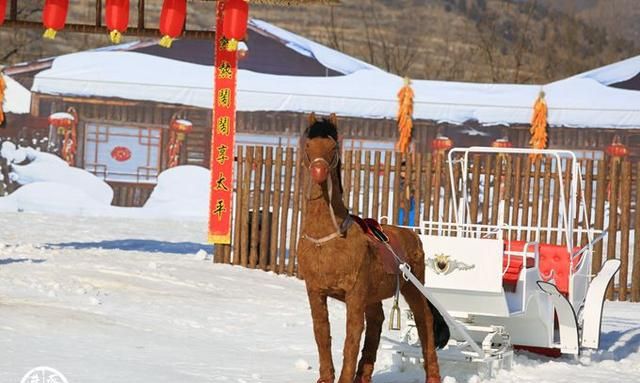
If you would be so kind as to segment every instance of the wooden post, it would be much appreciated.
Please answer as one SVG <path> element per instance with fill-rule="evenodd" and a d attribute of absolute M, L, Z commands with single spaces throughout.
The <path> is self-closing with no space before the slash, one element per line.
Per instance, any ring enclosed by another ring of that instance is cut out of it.
<path fill-rule="evenodd" d="M 621 192 L 620 211 L 621 209 L 620 226 L 621 235 L 620 252 L 620 256 L 621 264 L 619 278 L 619 294 L 618 299 L 621 301 L 626 301 L 628 288 L 627 285 L 628 276 L 629 254 L 630 221 L 631 205 L 631 178 L 632 174 L 631 169 L 631 162 L 625 160 L 622 164 L 621 175 L 620 180 Z"/>
<path fill-rule="evenodd" d="M 631 299 L 632 302 L 640 302 L 640 239 L 637 234 L 640 233 L 640 163 L 636 163 L 636 182 L 635 203 L 635 220 L 634 243 L 634 254 L 632 276 Z"/>
<path fill-rule="evenodd" d="M 434 154 L 433 156 L 435 159 L 435 168 L 433 185 L 433 196 L 432 200 L 433 204 L 433 210 L 431 218 L 431 221 L 437 222 L 441 222 L 440 207 L 441 198 L 440 194 L 442 175 L 443 160 L 443 156 L 438 154 Z"/>
<path fill-rule="evenodd" d="M 351 185 L 352 181 L 351 180 L 353 151 L 347 150 L 344 155 L 343 172 L 343 190 L 344 188 L 343 200 L 347 208 L 351 206 L 350 203 L 350 196 L 352 188 Z"/>
<path fill-rule="evenodd" d="M 254 159 L 253 163 L 254 177 L 253 188 L 251 189 L 253 193 L 252 204 L 251 228 L 250 247 L 249 268 L 255 268 L 258 262 L 259 234 L 259 226 L 261 209 L 260 202 L 262 178 L 263 158 L 263 146 L 256 146 L 254 154 Z"/>
<path fill-rule="evenodd" d="M 370 206 L 370 190 L 371 168 L 371 151 L 366 150 L 365 154 L 364 159 L 363 184 L 363 202 L 362 217 L 370 217 L 369 204 Z"/>
<path fill-rule="evenodd" d="M 431 154 L 427 154 L 423 160 L 425 163 L 424 167 L 425 167 L 424 195 L 424 204 L 423 219 L 428 221 L 431 220 L 431 207 L 433 199 L 434 194 L 432 186 L 432 181 L 434 180 L 434 176 L 432 172 L 432 158 Z"/>
<path fill-rule="evenodd" d="M 249 200 L 250 183 L 254 151 L 254 147 L 250 146 L 246 148 L 246 152 L 244 168 L 244 175 L 242 181 L 242 200 L 243 210 L 241 213 L 241 223 L 242 227 L 241 232 L 241 238 L 240 242 L 241 246 L 240 265 L 246 267 L 248 263 L 249 255 L 249 213 L 250 209 Z"/>
<path fill-rule="evenodd" d="M 604 225 L 605 202 L 607 187 L 607 178 L 606 174 L 607 168 L 607 161 L 602 159 L 597 162 L 596 194 L 595 218 L 594 225 L 594 229 L 598 230 L 602 230 Z M 602 264 L 603 241 L 599 241 L 594 247 L 594 251 L 592 261 L 592 274 L 595 275 L 600 271 Z"/>
<path fill-rule="evenodd" d="M 285 272 L 285 261 L 287 248 L 286 243 L 286 239 L 288 220 L 289 208 L 291 196 L 293 161 L 293 154 L 294 156 L 293 148 L 290 147 L 286 149 L 285 170 L 285 175 L 282 199 L 282 212 L 280 226 L 280 237 L 279 246 L 281 250 L 278 270 L 279 274 Z"/>
<path fill-rule="evenodd" d="M 275 165 L 273 182 L 274 186 L 273 204 L 272 209 L 273 213 L 271 223 L 271 229 L 269 263 L 269 269 L 274 272 L 278 273 L 279 271 L 277 266 L 279 261 L 278 244 L 280 221 L 279 217 L 281 213 L 280 207 L 281 203 L 282 183 L 282 171 L 283 147 L 277 147 L 275 154 Z"/>
<path fill-rule="evenodd" d="M 380 196 L 380 172 L 381 152 L 377 150 L 374 154 L 373 180 L 372 208 L 371 217 L 378 220 L 380 216 L 380 206 L 379 202 Z"/>
<path fill-rule="evenodd" d="M 593 160 L 588 159 L 585 164 L 585 183 L 584 192 L 582 198 L 584 199 L 586 211 L 586 219 L 590 224 L 593 217 L 593 173 L 594 168 L 593 165 Z M 580 245 L 584 245 L 588 242 L 586 231 L 581 238 Z"/>
<path fill-rule="evenodd" d="M 267 266 L 269 259 L 269 254 L 270 222 L 269 218 L 271 203 L 272 174 L 273 162 L 273 147 L 267 147 L 264 164 L 265 169 L 264 184 L 262 207 L 260 239 L 259 256 L 259 267 L 263 270 L 267 270 Z"/>
<path fill-rule="evenodd" d="M 470 195 L 471 199 L 470 204 L 470 219 L 471 223 L 477 223 L 479 200 L 480 172 L 481 168 L 480 161 L 481 158 L 479 154 L 474 154 L 472 161 L 472 174 Z"/>
<path fill-rule="evenodd" d="M 610 177 L 609 182 L 609 220 L 607 242 L 607 259 L 611 259 L 615 258 L 618 217 L 618 191 L 619 189 L 618 164 L 615 158 L 610 159 L 610 166 L 609 173 Z M 613 284 L 612 282 L 607 290 L 607 300 L 613 300 L 614 296 L 613 293 Z"/>
<path fill-rule="evenodd" d="M 544 163 L 543 191 L 542 201 L 543 205 L 540 223 L 541 221 L 542 226 L 547 227 L 549 226 L 549 216 L 550 196 L 550 192 L 552 175 L 553 171 L 552 164 L 554 159 L 546 156 Z M 548 234 L 548 230 L 543 230 L 541 233 L 541 243 L 547 243 Z"/>
<path fill-rule="evenodd" d="M 416 176 L 415 183 L 415 191 L 414 200 L 415 204 L 414 213 L 414 220 L 411 224 L 414 226 L 420 225 L 420 219 L 421 215 L 420 206 L 421 206 L 420 202 L 422 197 L 423 171 L 423 161 L 421 153 L 415 153 L 415 172 Z"/>
<path fill-rule="evenodd" d="M 302 198 L 303 194 L 300 190 L 305 190 L 300 186 L 302 185 L 304 172 L 301 155 L 297 155 L 295 168 L 296 172 L 293 194 L 293 205 L 292 226 L 290 232 L 290 246 L 289 259 L 287 267 L 287 275 L 297 275 L 297 270 L 294 268 L 297 261 L 297 253 L 298 231 L 300 216 L 300 209 L 301 203 L 305 203 Z"/>
<path fill-rule="evenodd" d="M 387 217 L 387 222 L 380 222 L 390 224 L 392 223 L 390 219 L 388 219 L 389 211 L 389 201 L 390 183 L 391 161 L 392 152 L 388 151 L 385 154 L 384 170 L 383 177 L 383 188 L 382 193 L 381 208 L 380 217 Z"/>
<path fill-rule="evenodd" d="M 395 165 L 394 168 L 393 196 L 393 204 L 391 222 L 392 224 L 397 225 L 398 223 L 399 213 L 400 201 L 404 193 L 401 189 L 400 185 L 402 161 L 402 153 L 398 152 L 394 152 Z"/>
<path fill-rule="evenodd" d="M 485 157 L 484 182 L 483 189 L 483 194 L 482 217 L 482 224 L 485 225 L 489 224 L 489 208 L 491 203 L 490 194 L 492 166 L 492 157 L 488 153 Z"/>
<path fill-rule="evenodd" d="M 359 207 L 360 203 L 360 189 L 361 167 L 361 160 L 362 154 L 360 150 L 356 150 L 353 155 L 354 165 L 353 190 L 353 203 L 351 209 L 352 214 L 359 216 L 361 216 L 361 211 Z"/>

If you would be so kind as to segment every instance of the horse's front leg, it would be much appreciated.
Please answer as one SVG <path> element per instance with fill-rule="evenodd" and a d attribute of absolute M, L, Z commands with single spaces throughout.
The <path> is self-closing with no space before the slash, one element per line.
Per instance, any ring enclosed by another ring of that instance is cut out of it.
<path fill-rule="evenodd" d="M 357 289 L 348 293 L 345 300 L 347 311 L 347 320 L 346 335 L 343 353 L 343 364 L 340 377 L 338 383 L 352 383 L 355 377 L 357 360 L 361 339 L 364 327 L 365 306 L 365 294 Z"/>
<path fill-rule="evenodd" d="M 335 375 L 331 351 L 331 342 L 330 327 L 327 304 L 327 295 L 321 292 L 307 290 L 311 310 L 315 340 L 316 342 L 319 355 L 319 366 L 320 377 L 317 383 L 333 383 Z"/>

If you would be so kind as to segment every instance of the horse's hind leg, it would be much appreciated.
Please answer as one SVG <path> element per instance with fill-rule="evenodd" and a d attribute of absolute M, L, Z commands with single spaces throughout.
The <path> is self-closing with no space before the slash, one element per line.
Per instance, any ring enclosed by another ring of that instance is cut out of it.
<path fill-rule="evenodd" d="M 362 351 L 362 355 L 358 365 L 355 383 L 370 383 L 373 372 L 374 364 L 376 360 L 377 350 L 379 345 L 382 326 L 384 319 L 384 312 L 382 306 L 382 302 L 377 302 L 367 306 L 365 313 L 366 325 L 364 345 Z"/>
<path fill-rule="evenodd" d="M 436 351 L 433 324 L 433 316 L 431 311 L 424 296 L 420 293 L 418 289 L 410 283 L 406 283 L 401 290 L 403 296 L 409 305 L 413 313 L 417 328 L 425 362 L 424 366 L 427 378 L 426 383 L 438 383 L 441 381 Z"/>

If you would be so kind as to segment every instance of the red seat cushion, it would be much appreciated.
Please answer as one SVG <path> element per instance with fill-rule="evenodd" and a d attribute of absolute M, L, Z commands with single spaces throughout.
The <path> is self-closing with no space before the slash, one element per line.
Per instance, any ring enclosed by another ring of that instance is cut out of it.
<path fill-rule="evenodd" d="M 559 291 L 566 295 L 568 294 L 569 290 L 570 258 L 571 256 L 564 245 L 540 244 L 540 256 L 539 269 L 543 280 L 548 280 L 553 279 L 555 284 Z M 573 254 L 581 248 L 577 247 L 573 249 Z M 580 260 L 579 257 L 575 260 L 576 264 Z"/>
<path fill-rule="evenodd" d="M 504 254 L 503 259 L 503 271 L 506 267 L 506 271 L 503 276 L 503 288 L 507 291 L 515 292 L 520 273 L 523 267 L 523 256 Z M 526 241 L 505 241 L 505 251 L 519 252 L 523 252 L 526 244 Z M 535 264 L 535 259 L 531 257 L 526 257 L 526 267 L 531 269 Z"/>

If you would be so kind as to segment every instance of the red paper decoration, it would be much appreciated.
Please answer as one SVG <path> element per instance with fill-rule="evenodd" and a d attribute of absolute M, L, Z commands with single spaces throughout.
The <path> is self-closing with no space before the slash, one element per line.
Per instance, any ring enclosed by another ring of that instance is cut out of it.
<path fill-rule="evenodd" d="M 223 14 L 223 35 L 228 41 L 227 50 L 232 51 L 237 50 L 238 42 L 244 38 L 247 30 L 248 14 L 249 7 L 246 0 L 228 0 L 225 4 Z"/>
<path fill-rule="evenodd" d="M 163 36 L 158 44 L 169 49 L 173 40 L 182 34 L 186 17 L 186 0 L 164 0 L 160 18 L 159 30 Z"/>
<path fill-rule="evenodd" d="M 50 39 L 54 39 L 58 30 L 63 29 L 65 25 L 69 0 L 45 0 L 42 19 L 46 29 L 43 35 L 43 37 Z"/>
<path fill-rule="evenodd" d="M 117 161 L 120 162 L 124 162 L 130 159 L 132 155 L 131 150 L 126 147 L 120 146 L 116 146 L 111 152 L 111 157 Z"/>
<path fill-rule="evenodd" d="M 106 9 L 105 18 L 107 27 L 110 32 L 110 38 L 111 42 L 116 44 L 121 42 L 122 34 L 127 30 L 129 19 L 129 0 L 106 0 Z"/>
<path fill-rule="evenodd" d="M 5 0 L 0 0 L 0 26 L 4 23 L 6 12 L 6 5 L 7 1 Z"/>
<path fill-rule="evenodd" d="M 629 153 L 629 151 L 627 147 L 623 144 L 622 143 L 620 137 L 616 135 L 613 140 L 613 141 L 605 150 L 607 154 L 613 157 L 626 157 Z"/>

